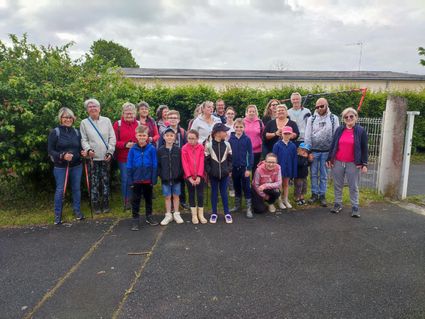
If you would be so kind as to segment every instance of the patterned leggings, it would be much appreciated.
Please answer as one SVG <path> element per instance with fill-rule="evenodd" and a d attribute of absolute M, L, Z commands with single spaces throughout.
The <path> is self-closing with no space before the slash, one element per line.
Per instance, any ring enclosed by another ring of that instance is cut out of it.
<path fill-rule="evenodd" d="M 92 164 L 90 165 L 91 187 L 91 198 L 93 205 L 98 205 L 102 204 L 102 206 L 107 207 L 109 204 L 110 187 L 109 180 L 109 171 L 110 163 L 105 161 L 92 161 Z"/>

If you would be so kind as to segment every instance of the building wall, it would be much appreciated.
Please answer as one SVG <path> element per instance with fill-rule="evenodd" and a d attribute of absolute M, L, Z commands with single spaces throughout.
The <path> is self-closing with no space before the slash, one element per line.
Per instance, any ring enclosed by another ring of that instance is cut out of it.
<path fill-rule="evenodd" d="M 267 89 L 284 86 L 290 86 L 301 87 L 310 89 L 319 86 L 325 89 L 335 89 L 343 87 L 352 88 L 366 87 L 372 91 L 382 91 L 389 90 L 393 91 L 398 90 L 408 90 L 417 91 L 425 89 L 425 81 L 405 81 L 389 80 L 391 81 L 379 80 L 347 81 L 348 80 L 336 81 L 331 81 L 327 80 L 323 81 L 318 80 L 312 81 L 289 81 L 285 80 L 281 81 L 271 80 L 270 81 L 264 80 L 260 81 L 254 80 L 233 80 L 211 79 L 202 80 L 174 79 L 153 79 L 132 78 L 136 83 L 150 87 L 152 87 L 159 84 L 172 87 L 190 85 L 197 85 L 202 84 L 209 85 L 217 89 L 223 89 L 227 87 L 237 86 L 242 87 L 263 88 Z"/>

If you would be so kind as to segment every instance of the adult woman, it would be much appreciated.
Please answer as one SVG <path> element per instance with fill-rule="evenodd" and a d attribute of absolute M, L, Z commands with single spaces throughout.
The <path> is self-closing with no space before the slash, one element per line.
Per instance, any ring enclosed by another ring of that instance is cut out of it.
<path fill-rule="evenodd" d="M 157 109 L 156 113 L 158 132 L 159 130 L 159 134 L 161 137 L 163 133 L 168 126 L 169 125 L 167 121 L 167 114 L 169 110 L 168 106 L 166 105 L 160 105 Z"/>
<path fill-rule="evenodd" d="M 150 142 L 156 144 L 160 137 L 157 126 L 154 119 L 149 116 L 149 108 L 150 108 L 148 103 L 144 101 L 141 101 L 137 106 L 138 113 L 139 117 L 139 121 L 140 125 L 147 126 L 149 129 L 149 138 Z"/>
<path fill-rule="evenodd" d="M 266 126 L 268 122 L 276 118 L 276 106 L 280 104 L 278 100 L 276 99 L 270 99 L 265 108 L 262 120 L 265 126 Z"/>
<path fill-rule="evenodd" d="M 189 121 L 188 126 L 188 132 L 191 129 L 193 122 L 201 113 L 201 108 L 202 104 L 197 104 L 197 105 L 194 111 L 194 117 Z"/>
<path fill-rule="evenodd" d="M 66 175 L 68 174 L 72 191 L 73 207 L 73 211 L 77 220 L 83 220 L 84 216 L 80 209 L 81 195 L 80 186 L 82 173 L 81 156 L 86 157 L 86 152 L 82 151 L 81 144 L 81 136 L 78 130 L 72 127 L 76 118 L 73 112 L 69 108 L 63 107 L 59 111 L 58 118 L 60 125 L 50 132 L 48 139 L 48 153 L 54 163 L 54 175 L 56 183 L 56 187 L 54 201 L 54 224 L 58 225 L 62 223 L 63 192 L 65 187 Z"/>
<path fill-rule="evenodd" d="M 360 172 L 367 173 L 368 153 L 368 137 L 364 128 L 357 124 L 358 116 L 357 111 L 352 108 L 346 108 L 342 113 L 343 120 L 345 125 L 341 125 L 336 129 L 327 161 L 327 166 L 332 168 L 332 174 L 334 181 L 334 191 L 335 197 L 334 206 L 331 210 L 332 213 L 339 213 L 342 209 L 342 194 L 344 183 L 344 178 L 346 175 L 348 181 L 350 197 L 352 208 L 351 217 L 360 218 L 359 207 L 359 195 L 358 186 L 359 176 Z"/>
<path fill-rule="evenodd" d="M 213 116 L 214 107 L 214 103 L 210 101 L 206 101 L 201 104 L 201 114 L 193 121 L 191 129 L 197 130 L 199 134 L 199 143 L 203 145 L 211 133 L 214 125 L 217 123 L 222 123 L 220 118 Z"/>
<path fill-rule="evenodd" d="M 276 108 L 276 119 L 269 121 L 264 130 L 263 137 L 264 141 L 263 146 L 266 154 L 272 151 L 274 144 L 282 138 L 282 128 L 285 126 L 290 126 L 293 131 L 291 138 L 292 142 L 296 140 L 299 134 L 299 131 L 296 123 L 288 118 L 287 106 L 284 104 L 279 104 Z"/>
<path fill-rule="evenodd" d="M 131 201 L 129 200 L 131 197 L 131 189 L 127 182 L 127 170 L 126 166 L 128 153 L 130 149 L 137 141 L 135 135 L 135 130 L 139 124 L 136 120 L 136 108 L 134 104 L 127 102 L 122 105 L 122 114 L 121 119 L 115 122 L 113 126 L 116 138 L 116 159 L 117 159 L 120 172 L 121 182 L 121 190 L 125 209 L 131 209 Z"/>
<path fill-rule="evenodd" d="M 96 214 L 110 212 L 109 203 L 110 188 L 109 185 L 109 172 L 110 162 L 115 149 L 116 139 L 112 124 L 109 118 L 100 116 L 101 107 L 99 101 L 95 99 L 87 99 L 84 103 L 89 116 L 81 122 L 80 127 L 82 140 L 81 140 L 82 148 L 86 151 L 88 156 L 92 159 L 90 167 L 91 179 L 91 192 L 92 208 Z"/>
<path fill-rule="evenodd" d="M 262 137 L 264 126 L 262 122 L 258 117 L 258 110 L 256 105 L 248 105 L 246 111 L 244 121 L 245 129 L 245 133 L 251 140 L 253 151 L 254 156 L 253 173 L 255 173 L 257 166 L 260 161 L 262 152 Z"/>

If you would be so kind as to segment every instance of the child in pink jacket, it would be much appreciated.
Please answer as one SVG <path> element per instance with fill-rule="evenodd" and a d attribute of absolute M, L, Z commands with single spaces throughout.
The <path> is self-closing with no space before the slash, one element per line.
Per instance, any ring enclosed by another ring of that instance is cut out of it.
<path fill-rule="evenodd" d="M 188 142 L 181 148 L 182 158 L 182 163 L 184 174 L 184 178 L 186 181 L 188 187 L 189 201 L 192 217 L 192 223 L 195 224 L 201 223 L 206 225 L 207 220 L 204 216 L 203 198 L 204 182 L 204 162 L 205 158 L 203 145 L 198 143 L 199 135 L 198 131 L 192 129 L 187 132 L 187 138 Z"/>

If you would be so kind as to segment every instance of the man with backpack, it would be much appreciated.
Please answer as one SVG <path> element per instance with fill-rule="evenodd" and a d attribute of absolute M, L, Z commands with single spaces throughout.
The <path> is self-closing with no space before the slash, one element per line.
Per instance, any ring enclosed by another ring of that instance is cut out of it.
<path fill-rule="evenodd" d="M 306 124 L 304 140 L 306 144 L 312 145 L 311 146 L 312 153 L 314 158 L 311 167 L 311 190 L 312 196 L 308 203 L 312 204 L 320 201 L 321 206 L 326 207 L 327 173 L 326 162 L 335 132 L 339 125 L 339 120 L 337 116 L 331 113 L 328 101 L 324 98 L 319 98 L 316 102 L 314 116 L 309 117 Z"/>

